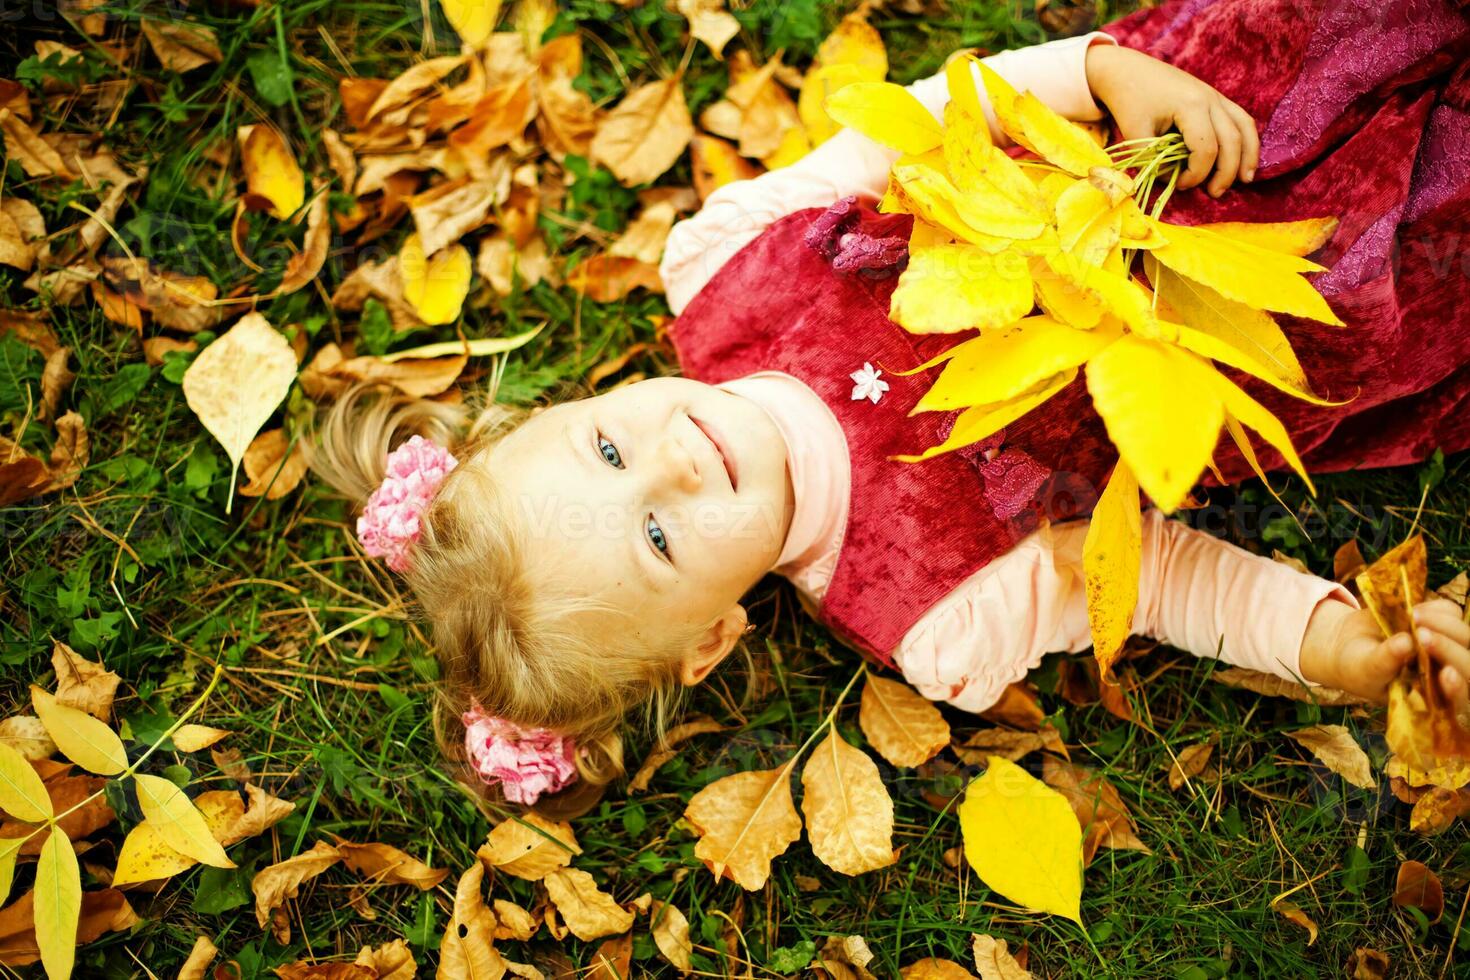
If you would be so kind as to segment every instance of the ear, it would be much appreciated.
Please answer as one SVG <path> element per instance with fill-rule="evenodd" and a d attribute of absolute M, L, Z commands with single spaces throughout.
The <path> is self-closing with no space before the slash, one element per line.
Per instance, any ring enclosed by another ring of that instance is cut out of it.
<path fill-rule="evenodd" d="M 686 653 L 679 667 L 679 679 L 687 686 L 694 686 L 702 682 L 709 674 L 733 649 L 745 630 L 747 623 L 747 616 L 743 606 L 736 604 L 706 629 Z"/>

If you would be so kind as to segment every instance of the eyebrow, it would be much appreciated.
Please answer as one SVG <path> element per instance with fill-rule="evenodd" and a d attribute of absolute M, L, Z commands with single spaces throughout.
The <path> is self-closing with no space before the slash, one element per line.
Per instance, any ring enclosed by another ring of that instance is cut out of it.
<path fill-rule="evenodd" d="M 646 586 L 655 591 L 664 592 L 664 587 L 648 566 L 648 557 L 642 553 L 644 550 L 640 539 L 642 530 L 640 525 L 638 536 L 624 535 L 630 547 L 630 557 Z M 574 437 L 572 422 L 568 420 L 563 429 L 569 449 L 580 465 L 590 471 L 594 466 L 587 454 Z"/>

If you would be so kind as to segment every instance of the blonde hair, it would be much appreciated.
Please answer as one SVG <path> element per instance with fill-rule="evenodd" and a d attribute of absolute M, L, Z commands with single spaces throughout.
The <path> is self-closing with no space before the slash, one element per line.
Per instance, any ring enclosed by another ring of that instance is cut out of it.
<path fill-rule="evenodd" d="M 306 440 L 311 469 L 360 507 L 384 477 L 387 452 L 414 433 L 448 447 L 459 460 L 424 515 L 410 570 L 403 576 L 428 624 L 443 678 L 434 703 L 434 728 L 442 755 L 459 770 L 458 777 L 488 800 L 499 796 L 475 775 L 465 760 L 463 714 L 474 700 L 488 713 L 527 727 L 547 728 L 575 739 L 580 782 L 538 809 L 554 812 L 586 797 L 624 772 L 621 730 L 627 715 L 639 713 L 660 738 L 680 696 L 677 655 L 693 637 L 669 636 L 655 648 L 631 640 L 636 631 L 608 629 L 607 608 L 555 581 L 536 565 L 532 539 L 491 472 L 490 450 L 532 413 L 495 403 L 491 391 L 461 404 L 410 398 L 362 385 L 349 389 L 316 422 L 314 437 Z"/>

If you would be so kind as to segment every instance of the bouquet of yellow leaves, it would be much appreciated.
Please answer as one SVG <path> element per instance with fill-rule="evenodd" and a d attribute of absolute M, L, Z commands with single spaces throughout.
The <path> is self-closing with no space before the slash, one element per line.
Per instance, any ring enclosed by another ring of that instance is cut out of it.
<path fill-rule="evenodd" d="M 1187 153 L 1178 134 L 1103 148 L 1085 129 L 1060 117 L 1029 92 L 1019 93 L 981 62 L 978 66 L 991 105 L 1004 133 L 1035 156 L 1016 160 L 993 144 L 971 68 L 974 57 L 961 57 L 947 67 L 950 97 L 942 127 L 912 94 L 892 83 L 856 82 L 832 94 L 825 104 L 831 117 L 900 152 L 879 210 L 913 214 L 909 263 L 892 295 L 890 316 L 904 328 L 919 334 L 982 331 L 915 370 L 945 366 L 915 411 L 963 410 L 946 441 L 906 460 L 920 460 L 983 440 L 1066 388 L 1085 365 L 1088 391 L 1121 457 L 1095 511 L 1084 550 L 1091 630 L 1100 667 L 1108 673 L 1131 629 L 1141 554 L 1139 488 L 1167 513 L 1179 508 L 1211 459 L 1223 424 L 1255 471 L 1261 473 L 1246 428 L 1275 447 L 1304 478 L 1308 478 L 1281 421 L 1218 370 L 1214 362 L 1238 369 L 1295 396 L 1319 404 L 1288 341 L 1269 311 L 1343 325 L 1303 274 L 1325 269 L 1302 257 L 1318 249 L 1337 228 L 1334 218 L 1267 224 L 1174 225 L 1159 219 Z M 1171 176 L 1152 203 L 1149 198 L 1166 171 Z"/>

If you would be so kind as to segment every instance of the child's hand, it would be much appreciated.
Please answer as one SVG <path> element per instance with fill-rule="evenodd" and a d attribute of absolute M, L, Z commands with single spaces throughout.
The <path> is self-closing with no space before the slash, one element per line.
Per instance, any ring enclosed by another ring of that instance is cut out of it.
<path fill-rule="evenodd" d="M 1259 139 L 1254 121 L 1247 112 L 1207 84 L 1183 71 L 1135 50 L 1115 45 L 1093 44 L 1086 54 L 1086 76 L 1093 96 L 1107 107 L 1125 139 L 1147 138 L 1159 135 L 1176 126 L 1190 151 L 1187 170 L 1181 175 L 1179 187 L 1188 188 L 1201 184 L 1214 168 L 1207 191 L 1217 198 L 1238 178 L 1245 182 L 1253 181 L 1259 158 Z"/>
<path fill-rule="evenodd" d="M 1371 613 L 1367 609 L 1350 610 L 1343 603 L 1323 602 L 1312 616 L 1302 650 L 1301 668 L 1303 677 L 1312 682 L 1353 693 L 1381 703 L 1387 700 L 1388 688 L 1415 652 L 1408 633 L 1399 633 L 1386 639 Z M 1438 666 L 1439 684 L 1460 717 L 1470 713 L 1470 688 L 1465 681 L 1470 675 L 1470 625 L 1465 624 L 1459 607 L 1446 599 L 1435 599 L 1420 604 L 1413 609 L 1422 645 Z"/>

